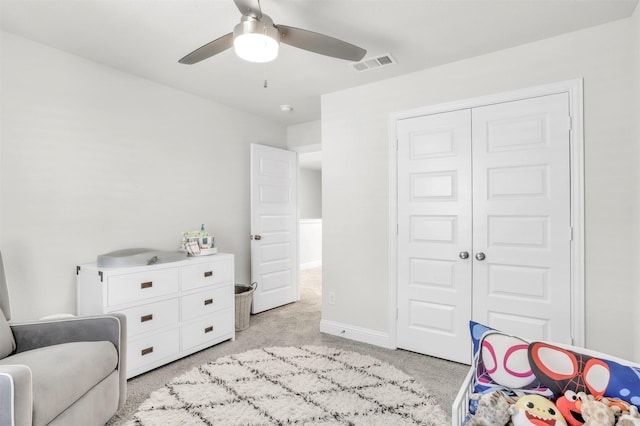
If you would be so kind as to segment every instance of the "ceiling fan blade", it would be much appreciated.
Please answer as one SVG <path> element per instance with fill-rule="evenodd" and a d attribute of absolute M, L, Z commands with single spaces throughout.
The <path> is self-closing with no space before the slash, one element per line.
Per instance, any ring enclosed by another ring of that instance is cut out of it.
<path fill-rule="evenodd" d="M 233 33 L 229 33 L 223 36 L 200 47 L 179 60 L 179 63 L 186 64 L 194 64 L 231 48 L 233 45 Z"/>
<path fill-rule="evenodd" d="M 262 16 L 262 14 L 259 0 L 233 0 L 242 15 L 247 16 L 251 16 L 260 19 Z"/>
<path fill-rule="evenodd" d="M 314 32 L 284 25 L 276 25 L 281 34 L 281 42 L 292 46 L 328 56 L 353 61 L 359 61 L 365 56 L 366 50 L 354 45 L 338 39 L 329 36 Z"/>

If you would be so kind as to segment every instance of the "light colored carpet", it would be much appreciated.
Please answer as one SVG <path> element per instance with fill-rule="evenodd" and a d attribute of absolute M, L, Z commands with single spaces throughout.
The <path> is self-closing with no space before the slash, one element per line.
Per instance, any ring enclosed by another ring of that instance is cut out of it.
<path fill-rule="evenodd" d="M 200 425 L 271 425 L 292 424 L 315 425 L 406 425 L 445 426 L 449 423 L 445 413 L 431 396 L 414 379 L 391 366 L 373 357 L 339 349 L 314 346 L 297 347 L 275 347 L 253 350 L 228 356 L 195 368 L 176 378 L 154 393 L 140 407 L 129 426 Z"/>
<path fill-rule="evenodd" d="M 125 405 L 109 422 L 108 426 L 120 426 L 126 424 L 144 401 L 148 399 L 152 392 L 161 388 L 175 378 L 194 368 L 222 357 L 255 349 L 278 346 L 324 346 L 352 351 L 371 356 L 389 364 L 409 375 L 422 385 L 429 394 L 433 396 L 441 407 L 449 413 L 452 402 L 468 370 L 468 366 L 403 350 L 391 350 L 335 336 L 324 334 L 319 331 L 321 315 L 321 268 L 301 271 L 301 301 L 251 316 L 249 329 L 236 333 L 236 341 L 227 341 L 128 380 L 127 399 Z"/>

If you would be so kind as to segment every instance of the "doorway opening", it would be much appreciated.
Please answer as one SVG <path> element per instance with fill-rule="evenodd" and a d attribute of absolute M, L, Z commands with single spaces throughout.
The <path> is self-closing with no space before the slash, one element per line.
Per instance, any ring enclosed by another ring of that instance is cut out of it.
<path fill-rule="evenodd" d="M 311 298 L 321 300 L 322 290 L 322 154 L 319 146 L 314 145 L 303 152 L 299 152 L 298 171 L 299 175 L 298 196 L 299 218 L 299 230 L 300 240 L 299 244 L 300 300 Z"/>

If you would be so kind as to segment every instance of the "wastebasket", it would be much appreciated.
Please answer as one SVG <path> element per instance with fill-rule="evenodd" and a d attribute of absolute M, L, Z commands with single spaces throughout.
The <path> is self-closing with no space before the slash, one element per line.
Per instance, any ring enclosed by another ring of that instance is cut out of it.
<path fill-rule="evenodd" d="M 241 331 L 247 329 L 249 325 L 253 293 L 257 287 L 257 283 L 252 283 L 252 286 L 237 284 L 235 286 L 235 331 Z"/>

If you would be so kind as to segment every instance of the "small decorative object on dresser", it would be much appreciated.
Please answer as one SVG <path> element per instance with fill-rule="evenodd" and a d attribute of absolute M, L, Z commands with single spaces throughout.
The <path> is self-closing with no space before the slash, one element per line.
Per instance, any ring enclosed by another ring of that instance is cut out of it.
<path fill-rule="evenodd" d="M 199 256 L 217 254 L 217 249 L 214 236 L 205 231 L 205 227 L 203 223 L 199 231 L 191 231 L 183 233 L 180 250 L 186 252 L 190 256 Z"/>
<path fill-rule="evenodd" d="M 223 341 L 235 338 L 234 265 L 234 255 L 221 253 L 215 256 L 191 257 L 176 262 L 121 268 L 110 268 L 98 267 L 95 263 L 80 265 L 77 269 L 77 307 L 79 315 L 88 315 L 119 312 L 127 316 L 127 378 L 135 376 Z"/>

